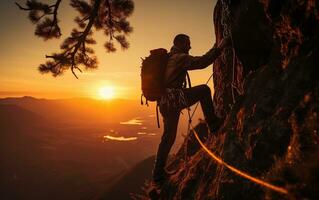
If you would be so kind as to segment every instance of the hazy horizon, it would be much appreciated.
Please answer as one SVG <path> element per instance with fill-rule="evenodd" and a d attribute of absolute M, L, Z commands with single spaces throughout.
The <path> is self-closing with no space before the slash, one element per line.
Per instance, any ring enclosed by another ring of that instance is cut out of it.
<path fill-rule="evenodd" d="M 77 99 L 87 99 L 101 101 L 116 101 L 120 100 L 135 101 L 140 101 L 140 99 L 128 98 L 120 97 L 122 98 L 117 98 L 105 99 L 97 97 L 90 97 L 85 96 L 81 97 L 82 96 L 66 97 L 56 97 L 58 98 L 50 97 L 46 98 L 46 97 L 41 98 L 41 97 L 32 96 L 28 95 L 12 96 L 1 95 L 1 91 L 0 93 L 0 99 L 13 98 L 32 98 L 36 99 L 51 100 L 60 100 Z"/>

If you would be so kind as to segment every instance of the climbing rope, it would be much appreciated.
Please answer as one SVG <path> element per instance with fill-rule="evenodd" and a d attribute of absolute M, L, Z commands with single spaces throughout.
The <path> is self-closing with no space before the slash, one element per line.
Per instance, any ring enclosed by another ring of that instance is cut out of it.
<path fill-rule="evenodd" d="M 216 155 L 204 145 L 204 144 L 200 139 L 197 132 L 196 131 L 192 124 L 192 119 L 195 113 L 199 103 L 198 101 L 197 103 L 192 114 L 190 114 L 190 107 L 187 108 L 189 120 L 188 121 L 188 126 L 185 149 L 184 148 L 185 157 L 185 161 L 186 163 L 188 159 L 187 156 L 187 146 L 189 138 L 190 128 L 192 128 L 194 135 L 198 142 L 205 151 L 207 153 L 218 163 L 224 166 L 236 174 L 253 182 L 260 185 L 265 187 L 282 194 L 289 195 L 288 191 L 284 188 L 277 186 L 262 180 L 254 177 L 230 165 L 224 161 Z M 207 85 L 213 75 L 213 72 L 210 77 L 208 79 L 205 84 Z"/>
<path fill-rule="evenodd" d="M 231 48 L 229 47 L 224 50 L 225 52 L 224 60 L 227 60 L 227 55 L 232 55 L 232 79 L 231 88 L 232 100 L 234 104 L 235 102 L 235 95 L 234 88 L 240 95 L 241 93 L 237 87 L 235 85 L 235 74 L 236 60 L 236 56 L 233 41 L 231 30 L 232 28 L 230 16 L 229 2 L 226 0 L 221 0 L 222 8 L 221 19 L 221 23 L 223 31 L 222 34 L 224 39 L 225 38 L 230 38 L 232 46 Z"/>
<path fill-rule="evenodd" d="M 222 10 L 221 23 L 223 27 L 223 38 L 228 38 L 231 33 L 230 20 L 229 22 L 230 11 L 228 6 L 228 2 L 227 4 L 226 0 L 221 0 L 222 6 Z"/>
<path fill-rule="evenodd" d="M 189 120 L 188 123 L 188 129 L 186 139 L 186 143 L 184 152 L 185 154 L 185 162 L 187 162 L 187 145 L 189 138 L 190 128 L 192 128 L 195 137 L 200 145 L 210 157 L 211 157 L 219 164 L 224 166 L 236 174 L 240 176 L 257 184 L 277 192 L 285 195 L 289 195 L 288 190 L 282 187 L 277 186 L 265 181 L 248 174 L 248 173 L 242 171 L 225 162 L 225 161 L 216 155 L 207 147 L 205 145 L 200 139 L 195 129 L 192 124 L 192 119 L 195 113 L 199 103 L 199 101 L 196 105 L 192 114 L 190 114 L 190 107 L 187 108 Z M 231 83 L 232 93 L 233 103 L 235 103 L 234 89 L 236 89 L 239 94 L 243 94 L 239 90 L 235 85 L 235 74 L 236 56 L 233 43 L 233 40 L 230 29 L 229 16 L 230 12 L 226 0 L 222 0 L 222 18 L 221 20 L 223 28 L 223 38 L 230 37 L 232 45 L 231 53 L 233 57 L 232 60 L 233 69 L 232 78 L 232 85 Z M 213 72 L 205 84 L 207 85 L 213 75 Z M 225 53 L 227 54 L 227 49 Z"/>
<path fill-rule="evenodd" d="M 224 161 L 216 155 L 210 150 L 205 145 L 200 139 L 197 132 L 196 131 L 192 124 L 192 119 L 195 113 L 199 103 L 199 101 L 196 105 L 192 114 L 190 114 L 190 107 L 187 108 L 189 120 L 188 123 L 188 127 L 186 139 L 186 143 L 184 151 L 185 155 L 185 161 L 186 163 L 188 159 L 187 156 L 187 145 L 189 138 L 190 128 L 192 128 L 194 135 L 198 142 L 208 155 L 209 155 L 218 163 L 224 166 L 236 174 L 240 176 L 257 184 L 277 192 L 282 194 L 289 195 L 288 190 L 285 189 L 285 188 L 274 185 L 263 180 L 257 178 L 232 166 Z M 212 78 L 213 74 L 211 74 L 211 75 L 207 81 L 206 84 L 207 85 L 211 78 Z"/>
<path fill-rule="evenodd" d="M 199 103 L 198 101 L 192 114 L 191 116 L 190 111 L 190 107 L 187 108 L 189 120 L 188 121 L 188 127 L 186 139 L 186 143 L 184 151 L 185 155 L 185 161 L 186 163 L 188 159 L 187 156 L 187 146 L 189 138 L 190 128 L 192 129 L 196 139 L 201 146 L 205 151 L 207 153 L 218 163 L 224 166 L 236 174 L 253 182 L 260 185 L 265 187 L 282 194 L 289 195 L 288 191 L 284 188 L 277 186 L 262 180 L 254 177 L 230 165 L 224 161 L 216 155 L 204 145 L 204 144 L 200 139 L 197 132 L 196 131 L 192 124 L 192 119 Z M 206 84 L 209 82 L 213 75 L 214 74 L 212 74 L 207 81 Z"/>
<path fill-rule="evenodd" d="M 253 182 L 260 185 L 282 194 L 288 195 L 289 193 L 287 192 L 289 191 L 284 188 L 277 186 L 274 185 L 265 181 L 254 177 L 232 166 L 227 163 L 220 158 L 216 155 L 204 145 L 204 144 L 200 139 L 195 129 L 191 124 L 190 126 L 192 127 L 194 134 L 197 140 L 203 149 L 218 163 L 224 166 L 236 174 Z"/>
<path fill-rule="evenodd" d="M 192 124 L 192 119 L 195 113 L 199 103 L 199 101 L 196 105 L 192 114 L 190 114 L 190 107 L 187 108 L 189 120 L 188 121 L 188 128 L 187 132 L 186 141 L 184 152 L 185 156 L 185 161 L 186 163 L 188 159 L 187 154 L 187 149 L 189 137 L 190 129 L 191 127 L 195 136 L 195 137 L 201 146 L 205 151 L 207 153 L 218 163 L 224 166 L 236 174 L 255 183 L 265 187 L 282 194 L 289 195 L 288 191 L 284 188 L 277 186 L 274 185 L 265 181 L 254 177 L 230 165 L 224 161 L 216 155 L 204 145 L 204 144 L 200 139 L 197 132 L 196 131 Z M 207 85 L 213 75 L 213 72 L 206 82 L 206 86 Z"/>

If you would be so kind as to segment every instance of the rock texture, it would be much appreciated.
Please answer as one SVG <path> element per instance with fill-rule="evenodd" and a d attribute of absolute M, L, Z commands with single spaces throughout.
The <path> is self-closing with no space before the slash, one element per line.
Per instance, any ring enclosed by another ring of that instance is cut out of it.
<path fill-rule="evenodd" d="M 287 189 L 290 195 L 283 195 L 260 186 L 242 178 L 217 163 L 202 150 L 194 151 L 200 148 L 194 144 L 188 145 L 189 158 L 184 162 L 185 153 L 182 149 L 175 157 L 170 166 L 179 170 L 164 184 L 159 199 L 319 199 L 319 132 L 319 67 L 319 2 L 315 0 L 218 0 L 214 13 L 214 21 L 217 43 L 225 36 L 225 29 L 229 29 L 232 36 L 233 47 L 225 51 L 223 56 L 214 63 L 214 80 L 215 90 L 214 101 L 217 114 L 225 119 L 218 132 L 206 139 L 206 145 L 228 163 L 252 175 Z M 200 134 L 207 135 L 206 130 L 201 127 Z M 197 142 L 192 138 L 191 143 Z"/>

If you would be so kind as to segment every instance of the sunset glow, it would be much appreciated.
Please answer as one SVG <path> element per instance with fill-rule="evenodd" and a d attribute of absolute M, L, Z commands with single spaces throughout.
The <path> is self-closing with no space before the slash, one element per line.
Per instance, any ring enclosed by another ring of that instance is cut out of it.
<path fill-rule="evenodd" d="M 58 99 L 84 97 L 98 99 L 111 100 L 115 98 L 136 100 L 141 96 L 140 77 L 141 57 L 149 56 L 149 50 L 161 47 L 169 50 L 172 46 L 175 35 L 179 33 L 185 33 L 191 37 L 192 47 L 190 54 L 195 55 L 202 55 L 214 45 L 215 39 L 212 21 L 212 12 L 216 1 L 203 0 L 199 1 L 150 1 L 144 0 L 134 1 L 136 10 L 128 20 L 134 28 L 128 39 L 130 46 L 128 50 L 122 51 L 115 40 L 116 53 L 107 53 L 103 45 L 109 38 L 101 31 L 94 31 L 94 38 L 98 44 L 89 46 L 95 51 L 99 65 L 96 70 L 85 71 L 85 66 L 78 66 L 84 73 L 78 73 L 79 80 L 76 79 L 70 70 L 55 78 L 50 74 L 42 74 L 38 73 L 37 67 L 51 59 L 45 59 L 45 55 L 58 52 L 61 44 L 70 34 L 73 28 L 77 28 L 73 18 L 78 15 L 78 11 L 69 6 L 69 1 L 61 1 L 61 9 L 58 13 L 62 32 L 60 40 L 53 39 L 45 41 L 34 35 L 35 27 L 28 18 L 28 12 L 18 9 L 15 2 L 23 4 L 24 0 L 15 1 L 0 1 L 1 16 L 1 44 L 4 50 L 0 55 L 0 97 L 29 96 L 40 98 Z M 202 84 L 212 71 L 212 67 L 205 69 L 191 72 L 191 76 L 193 85 Z M 103 87 L 110 87 L 114 89 L 100 89 Z M 176 8 L 180 8 L 181 12 L 176 12 Z M 38 1 L 42 2 L 56 2 L 54 1 Z M 162 14 L 165 9 L 165 15 Z"/>
<path fill-rule="evenodd" d="M 103 87 L 99 89 L 99 98 L 104 99 L 110 99 L 114 98 L 114 88 L 109 86 L 105 87 Z"/>

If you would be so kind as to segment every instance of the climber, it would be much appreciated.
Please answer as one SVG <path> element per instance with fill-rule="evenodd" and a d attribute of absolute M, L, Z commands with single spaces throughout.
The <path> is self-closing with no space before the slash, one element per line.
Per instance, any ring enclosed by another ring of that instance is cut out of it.
<path fill-rule="evenodd" d="M 153 180 L 156 184 L 160 184 L 169 176 L 165 169 L 167 158 L 171 148 L 175 141 L 180 112 L 183 109 L 191 106 L 199 101 L 201 105 L 208 127 L 211 133 L 215 132 L 218 128 L 221 120 L 215 116 L 212 98 L 210 88 L 205 84 L 196 86 L 194 87 L 186 88 L 186 82 L 187 70 L 204 69 L 214 62 L 215 59 L 221 54 L 222 50 L 227 44 L 229 40 L 227 39 L 223 40 L 217 45 L 215 44 L 213 48 L 208 51 L 204 56 L 193 56 L 189 55 L 189 51 L 191 48 L 189 36 L 182 34 L 178 34 L 174 39 L 172 48 L 169 53 L 169 58 L 165 73 L 164 80 L 167 89 L 165 93 L 158 102 L 161 114 L 163 118 L 164 128 L 163 134 L 158 149 L 153 171 Z"/>

